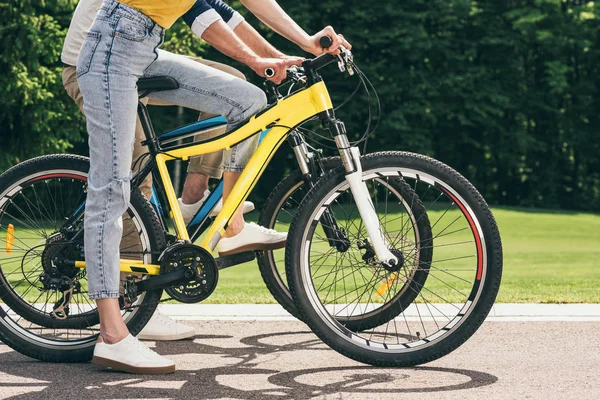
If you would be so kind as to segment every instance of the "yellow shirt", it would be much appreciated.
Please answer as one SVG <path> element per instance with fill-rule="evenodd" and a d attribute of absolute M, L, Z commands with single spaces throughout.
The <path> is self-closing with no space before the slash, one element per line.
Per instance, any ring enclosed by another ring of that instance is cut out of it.
<path fill-rule="evenodd" d="M 195 0 L 117 0 L 120 2 L 136 9 L 140 11 L 149 17 L 159 25 L 164 28 L 167 29 L 171 27 L 177 19 L 190 10 L 195 3 Z"/>

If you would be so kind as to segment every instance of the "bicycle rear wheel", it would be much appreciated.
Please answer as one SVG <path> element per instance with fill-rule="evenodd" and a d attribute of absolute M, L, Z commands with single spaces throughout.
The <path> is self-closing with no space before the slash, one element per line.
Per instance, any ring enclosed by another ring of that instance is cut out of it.
<path fill-rule="evenodd" d="M 345 178 L 345 169 L 339 168 L 325 175 L 304 199 L 291 225 L 286 251 L 286 269 L 290 290 L 303 319 L 322 340 L 337 351 L 355 360 L 377 366 L 412 366 L 436 359 L 452 351 L 470 337 L 483 322 L 495 300 L 500 285 L 502 266 L 502 251 L 499 233 L 493 217 L 483 198 L 466 179 L 444 164 L 423 156 L 401 152 L 382 152 L 362 157 L 363 174 L 389 248 L 401 262 L 395 269 L 376 262 L 373 252 L 365 241 L 368 236 Z M 390 191 L 379 182 L 404 181 L 426 207 L 432 231 L 432 259 L 427 270 L 427 280 L 414 285 L 406 266 L 414 263 L 416 243 L 402 228 L 408 223 L 398 205 L 390 201 Z M 412 305 L 403 304 L 399 301 L 392 301 L 398 309 L 394 317 L 373 328 L 357 333 L 339 322 L 340 316 L 350 318 L 379 308 L 397 296 L 398 292 L 406 289 L 413 294 Z M 326 244 L 319 221 L 324 210 L 330 211 L 349 237 L 352 247 L 346 252 L 340 252 Z"/>
<path fill-rule="evenodd" d="M 0 339 L 15 350 L 37 359 L 58 362 L 90 361 L 97 336 L 99 320 L 95 303 L 87 296 L 87 278 L 85 270 L 66 265 L 58 260 L 84 260 L 83 221 L 89 163 L 88 159 L 75 156 L 62 155 L 40 157 L 18 165 L 0 175 Z M 160 252 L 165 246 L 165 238 L 150 204 L 137 189 L 132 192 L 129 208 L 123 217 L 122 257 L 147 263 L 155 262 Z M 121 313 L 133 335 L 141 330 L 153 313 L 160 298 L 162 290 L 144 293 L 136 302 Z"/>

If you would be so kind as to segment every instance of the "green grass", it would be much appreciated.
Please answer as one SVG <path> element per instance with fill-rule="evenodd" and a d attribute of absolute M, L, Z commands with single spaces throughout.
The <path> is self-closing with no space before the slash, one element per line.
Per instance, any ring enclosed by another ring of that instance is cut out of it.
<path fill-rule="evenodd" d="M 581 302 L 600 303 L 600 215 L 580 213 L 563 213 L 557 212 L 496 209 L 494 213 L 497 219 L 503 241 L 504 253 L 504 272 L 498 302 L 577 303 Z"/>
<path fill-rule="evenodd" d="M 583 213 L 567 213 L 539 210 L 494 208 L 493 211 L 501 233 L 504 253 L 504 268 L 502 282 L 497 302 L 574 303 L 600 303 L 600 215 Z M 221 272 L 218 287 L 206 303 L 271 303 L 275 302 L 263 283 L 255 263 L 249 263 Z"/>
<path fill-rule="evenodd" d="M 578 303 L 583 302 L 600 303 L 600 215 L 580 213 L 566 213 L 536 210 L 510 209 L 497 208 L 493 210 L 500 229 L 504 251 L 504 272 L 498 302 Z M 255 261 L 220 272 L 219 285 L 211 297 L 204 303 L 276 303 L 263 283 Z M 436 248 L 435 259 L 456 257 L 457 247 Z M 435 221 L 439 216 L 440 211 L 430 211 L 430 220 Z M 443 285 L 437 283 L 436 294 L 444 291 Z M 0 260 L 7 255 L 0 251 Z M 27 243 L 28 234 L 21 236 Z M 452 292 L 447 292 L 444 296 L 452 297 Z M 436 284 L 430 279 L 427 284 Z M 29 286 L 24 281 L 23 288 Z M 250 219 L 257 216 L 251 214 Z M 444 218 L 452 218 L 449 214 Z"/>

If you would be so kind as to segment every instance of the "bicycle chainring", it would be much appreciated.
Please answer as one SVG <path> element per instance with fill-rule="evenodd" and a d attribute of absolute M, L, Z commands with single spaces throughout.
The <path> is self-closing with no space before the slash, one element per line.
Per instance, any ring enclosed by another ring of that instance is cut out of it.
<path fill-rule="evenodd" d="M 180 283 L 164 290 L 174 299 L 183 303 L 197 303 L 202 301 L 209 297 L 217 286 L 218 280 L 218 269 L 213 256 L 201 247 L 190 244 L 177 244 L 166 250 L 161 259 L 161 275 L 167 273 L 192 266 L 194 263 L 198 263 L 196 277 L 187 283 Z"/>

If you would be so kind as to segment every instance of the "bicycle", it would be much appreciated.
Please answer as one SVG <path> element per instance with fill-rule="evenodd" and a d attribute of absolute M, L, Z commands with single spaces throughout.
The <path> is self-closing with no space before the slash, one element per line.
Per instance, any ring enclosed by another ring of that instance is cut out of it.
<path fill-rule="evenodd" d="M 299 169 L 292 172 L 283 179 L 268 197 L 259 216 L 258 224 L 272 229 L 282 209 L 282 205 L 290 201 L 295 201 L 294 197 L 301 197 L 305 186 L 312 187 L 325 172 L 341 164 L 338 157 L 323 158 L 320 151 L 311 152 L 302 133 L 295 129 L 289 135 L 287 139 L 299 165 Z M 219 270 L 242 264 L 257 259 L 262 278 L 274 298 L 291 314 L 298 319 L 303 319 L 295 306 L 285 280 L 285 271 L 276 264 L 282 264 L 283 260 L 276 262 L 273 251 L 248 251 L 230 256 L 220 257 L 215 260 Z M 227 122 L 224 117 L 213 117 L 157 136 L 158 143 L 165 152 L 169 151 L 168 144 L 203 135 L 226 126 Z M 210 227 L 212 210 L 222 198 L 223 184 L 222 179 L 207 200 L 192 218 L 186 227 L 192 244 Z M 410 188 L 400 181 L 396 188 L 405 199 L 416 198 L 411 204 L 411 212 L 419 221 L 418 227 L 421 244 L 427 244 L 431 239 L 430 228 L 425 209 Z M 150 200 L 166 231 L 168 222 L 165 217 L 170 211 L 170 206 L 161 187 L 160 175 L 153 170 L 154 180 L 157 184 L 158 190 L 153 189 Z M 388 314 L 378 312 L 376 317 L 367 317 L 355 316 L 351 319 L 341 316 L 337 319 L 351 330 L 365 329 L 380 323 L 386 315 L 391 319 L 392 313 L 388 310 Z M 265 85 L 270 99 L 269 104 L 275 104 L 281 97 L 275 85 L 266 80 Z M 181 302 L 195 303 L 202 300 L 197 298 L 187 299 L 180 294 L 176 288 L 166 288 L 166 292 L 173 298 Z M 421 267 L 426 270 L 431 250 L 425 247 L 421 252 Z M 414 292 L 394 298 L 407 306 L 414 299 Z M 416 272 L 412 280 L 414 284 L 422 284 L 427 277 L 425 271 Z M 142 97 L 149 93 L 146 89 L 149 81 L 142 80 L 140 92 Z M 140 113 L 141 120 L 146 120 L 147 116 L 143 109 Z M 290 68 L 290 77 L 297 73 L 297 69 Z M 268 131 L 263 131 L 259 139 L 260 143 Z M 150 125 L 145 129 L 154 130 Z M 183 290 L 180 285 L 179 291 Z"/>
<path fill-rule="evenodd" d="M 211 255 L 229 219 L 243 203 L 278 148 L 289 137 L 303 174 L 314 178 L 304 183 L 310 188 L 297 209 L 291 224 L 285 252 L 286 275 L 297 313 L 325 343 L 346 356 L 372 365 L 399 366 L 416 365 L 445 355 L 467 340 L 483 322 L 495 299 L 501 279 L 502 253 L 499 234 L 489 207 L 473 186 L 454 170 L 430 158 L 403 152 L 381 152 L 363 156 L 348 140 L 343 122 L 336 119 L 327 89 L 318 71 L 336 61 L 342 70 L 359 71 L 350 52 L 343 50 L 340 56 L 325 55 L 303 62 L 302 69 L 290 70 L 287 79 L 304 85 L 253 117 L 240 128 L 209 140 L 188 144 L 164 145 L 154 131 L 146 109 L 141 103 L 139 111 L 147 137 L 149 157 L 134 180 L 141 181 L 156 167 L 175 233 L 166 233 L 166 223 L 137 189 L 132 192 L 131 205 L 124 217 L 124 238 L 136 239 L 121 252 L 121 272 L 129 274 L 123 283 L 123 317 L 133 335 L 140 331 L 153 313 L 164 289 L 175 299 L 186 302 L 200 302 L 209 296 L 217 285 L 219 268 L 252 257 L 248 253 L 217 261 Z M 89 361 L 97 335 L 97 313 L 85 295 L 85 265 L 81 240 L 87 167 L 87 159 L 74 156 L 49 156 L 24 162 L 0 176 L 0 228 L 4 230 L 5 254 L 12 254 L 16 247 L 22 254 L 1 259 L 0 296 L 7 306 L 0 309 L 0 340 L 24 354 L 47 361 Z M 228 148 L 260 132 L 264 137 L 226 202 L 212 223 L 206 217 L 220 196 L 217 189 L 186 228 L 166 166 L 168 160 L 181 159 Z M 308 151 L 296 129 L 304 122 L 317 118 L 330 130 L 339 152 L 338 166 L 332 169 Z M 160 76 L 139 82 L 140 93 L 175 89 L 178 82 Z M 198 126 L 186 126 L 167 140 L 197 133 Z M 54 226 L 46 227 L 39 224 L 42 215 L 53 216 Z M 200 247 L 192 244 L 191 239 L 206 228 Z M 19 231 L 41 233 L 37 239 L 18 235 Z M 20 273 L 24 278 L 12 283 L 9 276 Z M 406 332 L 398 332 L 398 320 L 406 324 Z M 66 194 L 58 205 L 56 193 Z M 431 298 L 441 299 L 445 304 L 431 302 Z M 45 304 L 36 304 L 45 295 Z M 14 271 L 6 266 L 17 263 Z M 431 224 L 432 214 L 439 217 Z M 467 268 L 461 264 L 476 262 Z"/>

